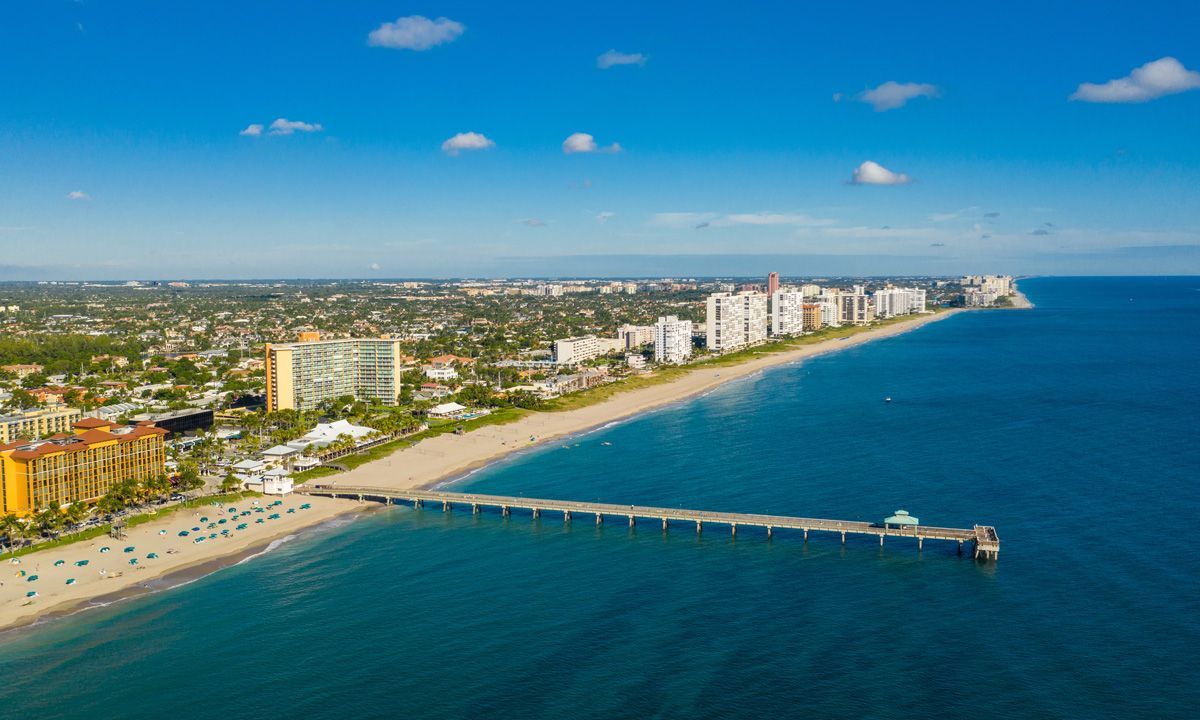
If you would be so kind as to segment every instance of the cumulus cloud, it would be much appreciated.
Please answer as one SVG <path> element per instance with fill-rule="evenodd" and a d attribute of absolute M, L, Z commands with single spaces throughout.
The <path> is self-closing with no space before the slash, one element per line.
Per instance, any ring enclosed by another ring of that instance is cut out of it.
<path fill-rule="evenodd" d="M 615 213 L 608 211 L 598 213 L 595 217 L 597 223 L 603 224 L 614 217 Z"/>
<path fill-rule="evenodd" d="M 619 144 L 615 142 L 606 147 L 602 147 L 598 146 L 593 136 L 587 133 L 577 132 L 570 135 L 562 144 L 564 154 L 594 153 L 600 152 L 607 153 L 613 153 L 620 152 L 622 149 Z"/>
<path fill-rule="evenodd" d="M 261 135 L 264 129 L 263 125 L 259 123 L 251 123 L 246 128 L 239 132 L 239 135 L 256 137 Z"/>
<path fill-rule="evenodd" d="M 442 143 L 441 148 L 447 155 L 456 156 L 462 151 L 482 150 L 494 147 L 495 143 L 484 135 L 476 132 L 465 132 L 456 134 Z"/>
<path fill-rule="evenodd" d="M 897 185 L 906 184 L 911 181 L 910 177 L 903 173 L 895 173 L 872 161 L 868 161 L 862 163 L 853 173 L 851 184 L 862 185 Z"/>
<path fill-rule="evenodd" d="M 291 135 L 297 132 L 308 133 L 320 132 L 323 131 L 323 126 L 319 124 L 300 121 L 294 121 L 283 118 L 278 118 L 269 125 L 269 134 L 281 136 Z"/>
<path fill-rule="evenodd" d="M 935 85 L 924 83 L 900 83 L 893 81 L 888 81 L 875 88 L 869 89 L 858 96 L 859 100 L 871 104 L 876 112 L 880 112 L 903 107 L 909 100 L 920 97 L 933 98 L 938 97 L 939 91 Z"/>
<path fill-rule="evenodd" d="M 645 64 L 648 58 L 643 53 L 624 53 L 611 49 L 597 57 L 596 63 L 598 68 L 603 69 L 608 69 L 615 66 L 630 65 L 636 65 L 641 66 Z"/>
<path fill-rule="evenodd" d="M 86 193 L 82 191 L 77 190 L 67 193 L 67 199 L 75 201 L 90 200 L 90 196 Z"/>
<path fill-rule="evenodd" d="M 546 222 L 538 218 L 528 218 L 522 221 L 526 226 L 533 227 L 544 227 L 546 224 Z"/>
<path fill-rule="evenodd" d="M 1147 63 L 1133 70 L 1130 75 L 1103 83 L 1081 83 L 1069 99 L 1097 103 L 1141 103 L 1161 97 L 1200 88 L 1200 72 L 1188 70 L 1174 57 L 1165 57 L 1158 60 Z"/>
<path fill-rule="evenodd" d="M 761 212 L 757 213 L 740 213 L 725 215 L 717 224 L 740 225 L 758 225 L 762 226 L 777 225 L 814 226 L 833 224 L 833 220 L 814 218 L 804 213 L 774 213 Z"/>
<path fill-rule="evenodd" d="M 375 271 L 381 270 L 381 266 L 378 262 L 374 262 L 370 264 L 369 269 Z"/>
<path fill-rule="evenodd" d="M 463 34 L 466 26 L 442 16 L 433 21 L 423 16 L 415 15 L 399 18 L 393 22 L 385 22 L 368 34 L 368 45 L 372 46 L 419 51 L 423 51 L 439 45 L 451 42 Z"/>

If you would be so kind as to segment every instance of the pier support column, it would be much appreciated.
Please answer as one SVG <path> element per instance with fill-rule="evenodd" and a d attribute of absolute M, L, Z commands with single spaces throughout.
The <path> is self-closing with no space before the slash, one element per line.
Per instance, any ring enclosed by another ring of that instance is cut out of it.
<path fill-rule="evenodd" d="M 443 501 L 443 510 L 444 512 L 448 512 L 451 508 L 450 502 L 448 501 Z"/>
<path fill-rule="evenodd" d="M 667 518 L 663 517 L 662 520 L 662 529 L 664 532 L 668 530 L 668 522 Z"/>
<path fill-rule="evenodd" d="M 958 541 L 958 545 L 957 552 L 960 557 L 961 556 L 963 551 L 963 542 L 964 541 L 960 540 Z"/>
<path fill-rule="evenodd" d="M 846 539 L 846 534 L 843 530 L 841 533 L 841 541 L 843 545 L 845 545 Z"/>
<path fill-rule="evenodd" d="M 603 515 L 600 513 L 596 513 L 595 518 L 595 524 L 598 526 L 602 524 L 603 522 Z"/>
<path fill-rule="evenodd" d="M 472 514 L 477 516 L 480 512 L 480 508 L 478 504 L 473 502 L 472 507 Z"/>
<path fill-rule="evenodd" d="M 702 533 L 702 522 L 698 520 L 697 519 L 696 526 L 696 532 L 698 535 Z M 665 519 L 664 521 L 664 529 L 665 527 Z"/>
<path fill-rule="evenodd" d="M 633 515 L 629 515 L 631 516 L 628 516 L 628 524 L 631 529 L 635 526 L 635 518 Z"/>
<path fill-rule="evenodd" d="M 731 524 L 731 536 L 736 537 L 737 533 L 737 527 L 736 522 L 735 524 Z"/>
<path fill-rule="evenodd" d="M 767 526 L 766 531 L 767 529 L 767 535 L 768 539 L 772 539 L 773 537 L 773 527 L 771 526 Z"/>
<path fill-rule="evenodd" d="M 918 549 L 919 551 L 923 550 L 923 538 L 919 537 L 918 538 Z"/>
<path fill-rule="evenodd" d="M 358 502 L 363 502 L 363 495 L 359 494 L 358 497 Z"/>
<path fill-rule="evenodd" d="M 880 534 L 879 536 L 880 544 L 881 549 L 884 545 L 884 535 Z"/>
<path fill-rule="evenodd" d="M 501 511 L 502 517 L 510 517 L 510 510 L 509 506 L 501 506 Z"/>
<path fill-rule="evenodd" d="M 540 518 L 540 509 L 536 507 L 532 509 L 532 519 L 536 519 Z"/>
<path fill-rule="evenodd" d="M 803 528 L 803 538 L 805 543 L 807 543 L 808 539 L 809 531 L 806 527 L 804 530 Z"/>
<path fill-rule="evenodd" d="M 564 523 L 569 523 L 571 520 L 571 510 L 563 510 L 563 517 Z"/>
<path fill-rule="evenodd" d="M 419 499 L 415 499 L 412 501 L 414 509 L 418 509 L 421 508 L 421 502 Z"/>

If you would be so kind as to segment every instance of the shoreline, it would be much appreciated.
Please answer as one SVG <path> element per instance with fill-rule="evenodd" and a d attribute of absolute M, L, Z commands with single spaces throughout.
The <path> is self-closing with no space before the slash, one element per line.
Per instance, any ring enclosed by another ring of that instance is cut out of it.
<path fill-rule="evenodd" d="M 766 353 L 734 365 L 714 367 L 700 366 L 678 378 L 663 383 L 621 392 L 600 402 L 572 410 L 536 412 L 507 425 L 484 426 L 462 436 L 444 433 L 342 473 L 315 481 L 323 485 L 361 485 L 397 489 L 424 489 L 463 481 L 478 471 L 566 437 L 579 436 L 705 395 L 718 388 L 770 369 L 862 345 L 875 340 L 897 336 L 967 311 L 957 308 L 783 351 Z M 267 551 L 273 543 L 303 531 L 315 529 L 342 516 L 365 511 L 368 506 L 354 501 L 293 495 L 285 499 L 289 508 L 306 501 L 314 507 L 311 514 L 288 514 L 285 521 L 268 532 L 254 533 L 257 526 L 251 525 L 245 541 L 224 545 L 216 541 L 197 546 L 185 557 L 155 559 L 158 572 L 142 575 L 121 573 L 121 582 L 101 589 L 95 581 L 69 591 L 50 592 L 47 604 L 22 604 L 10 589 L 22 592 L 34 588 L 18 581 L 0 582 L 0 643 L 9 632 L 121 601 L 178 587 Z M 134 527 L 127 538 L 119 541 L 103 537 L 24 555 L 20 560 L 28 568 L 51 564 L 61 556 L 79 557 L 103 543 L 148 545 L 175 537 L 155 534 L 167 525 L 191 524 L 198 521 L 169 516 Z M 1018 290 L 1011 309 L 1033 309 L 1033 305 Z M 39 572 L 54 575 L 64 568 Z M 0 557 L 0 566 L 10 562 Z"/>
<path fill-rule="evenodd" d="M 7 640 L 10 633 L 123 600 L 173 589 L 270 550 L 275 543 L 334 522 L 339 518 L 367 510 L 370 506 L 351 501 L 292 495 L 284 499 L 283 510 L 308 502 L 312 508 L 292 514 L 282 514 L 278 525 L 252 524 L 239 536 L 198 544 L 181 541 L 173 528 L 198 522 L 190 516 L 175 513 L 131 528 L 122 541 L 103 536 L 23 555 L 15 565 L 10 558 L 0 557 L 0 627 L 0 644 Z M 138 547 L 139 565 L 130 567 L 120 546 Z M 119 569 L 98 578 L 94 567 L 104 563 Z M 36 584 L 15 575 L 22 570 L 38 576 Z M 68 575 L 80 578 L 76 584 L 66 586 L 63 577 Z M 37 589 L 40 597 L 30 602 L 23 595 Z M 96 547 L 107 544 L 114 549 L 102 556 Z M 73 557 L 89 560 L 87 567 L 75 566 Z M 218 508 L 199 509 L 196 515 L 206 511 L 217 517 Z M 143 551 L 162 553 L 157 559 L 146 558 Z M 167 544 L 184 548 L 168 555 Z M 249 507 L 247 502 L 222 504 L 222 509 L 233 504 Z M 168 535 L 158 535 L 161 529 L 169 529 Z M 262 505 L 275 499 L 261 498 Z M 134 568 L 145 568 L 146 572 L 135 572 Z"/>
<path fill-rule="evenodd" d="M 339 474 L 318 479 L 314 484 L 383 487 L 391 489 L 426 489 L 459 481 L 488 466 L 562 438 L 575 436 L 655 410 L 692 399 L 733 381 L 754 375 L 767 369 L 858 346 L 874 340 L 900 335 L 956 315 L 967 310 L 957 308 L 934 314 L 921 315 L 911 320 L 869 330 L 843 338 L 832 339 L 780 352 L 774 352 L 734 365 L 708 368 L 701 366 L 681 377 L 664 383 L 617 394 L 601 402 L 573 410 L 538 412 L 506 425 L 484 426 L 462 436 L 450 434 L 440 435 Z"/>

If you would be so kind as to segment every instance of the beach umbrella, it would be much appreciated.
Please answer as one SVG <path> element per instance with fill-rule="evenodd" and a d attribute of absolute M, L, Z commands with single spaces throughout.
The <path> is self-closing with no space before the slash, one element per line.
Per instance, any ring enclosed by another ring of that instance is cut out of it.
<path fill-rule="evenodd" d="M 217 534 L 215 533 L 208 535 L 209 539 L 215 539 L 217 536 Z"/>
<path fill-rule="evenodd" d="M 255 520 L 256 524 L 260 524 L 265 522 L 263 518 L 259 518 Z"/>
<path fill-rule="evenodd" d="M 236 513 L 238 508 L 234 507 L 229 507 L 227 511 L 227 512 L 232 513 Z"/>
<path fill-rule="evenodd" d="M 110 548 L 107 546 L 105 546 L 99 549 L 101 553 L 105 553 L 109 552 Z"/>
<path fill-rule="evenodd" d="M 206 517 L 201 517 L 200 520 L 200 522 L 208 522 L 210 518 Z"/>
<path fill-rule="evenodd" d="M 194 541 L 194 543 L 199 543 L 203 542 L 205 538 L 201 536 L 201 537 L 196 538 Z"/>
<path fill-rule="evenodd" d="M 129 563 L 131 565 L 135 565 L 139 562 L 137 558 L 130 558 Z"/>
<path fill-rule="evenodd" d="M 124 548 L 124 552 L 127 553 L 133 552 L 136 548 L 133 546 L 128 546 Z"/>
<path fill-rule="evenodd" d="M 189 533 L 187 530 L 183 530 L 178 533 L 179 538 L 180 537 L 185 537 L 189 535 Z"/>
<path fill-rule="evenodd" d="M 167 530 L 163 529 L 158 532 L 158 534 L 161 536 L 167 534 Z"/>
<path fill-rule="evenodd" d="M 295 512 L 295 508 L 288 508 L 287 511 L 287 513 L 292 514 Z"/>
<path fill-rule="evenodd" d="M 192 528 L 192 531 L 197 532 L 198 532 L 202 529 L 198 526 Z"/>
<path fill-rule="evenodd" d="M 27 598 L 34 598 L 38 596 L 38 593 L 35 591 L 28 591 L 26 595 Z"/>
<path fill-rule="evenodd" d="M 224 535 L 228 535 L 229 533 L 230 532 L 228 528 L 221 530 L 221 534 Z"/>
<path fill-rule="evenodd" d="M 225 524 L 227 521 L 227 519 L 223 518 L 218 521 L 218 524 Z"/>
<path fill-rule="evenodd" d="M 82 567 L 88 565 L 90 561 L 85 559 L 85 560 L 76 561 L 74 564 L 79 567 Z"/>
<path fill-rule="evenodd" d="M 59 559 L 54 562 L 54 566 L 57 567 L 62 565 L 65 564 L 65 560 Z"/>
<path fill-rule="evenodd" d="M 75 584 L 76 580 L 73 578 L 68 578 L 65 583 L 67 585 L 71 585 Z"/>
<path fill-rule="evenodd" d="M 148 559 L 157 559 L 158 557 L 157 553 L 151 552 L 152 553 L 148 553 L 147 558 Z"/>
<path fill-rule="evenodd" d="M 38 580 L 39 576 L 37 575 L 32 575 L 28 577 L 27 582 L 32 582 Z"/>
<path fill-rule="evenodd" d="M 238 530 L 243 530 L 247 528 L 247 524 L 243 523 L 238 525 L 236 528 Z"/>

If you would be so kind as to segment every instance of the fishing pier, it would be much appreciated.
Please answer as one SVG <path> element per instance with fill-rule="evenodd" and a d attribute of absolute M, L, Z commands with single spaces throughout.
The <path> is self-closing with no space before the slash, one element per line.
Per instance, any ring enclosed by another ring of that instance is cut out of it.
<path fill-rule="evenodd" d="M 836 534 L 844 545 L 848 534 L 877 537 L 882 548 L 887 537 L 916 539 L 917 549 L 923 549 L 924 540 L 955 542 L 961 555 L 965 543 L 971 542 L 975 559 L 997 560 L 999 551 L 999 539 L 994 527 L 977 525 L 970 529 L 948 528 L 920 525 L 896 525 L 858 521 L 807 518 L 793 516 L 721 512 L 676 508 L 574 501 L 425 490 L 400 490 L 370 487 L 319 485 L 297 487 L 296 493 L 381 502 L 387 505 L 405 503 L 421 509 L 426 503 L 441 504 L 442 511 L 449 512 L 456 506 L 470 508 L 473 514 L 479 514 L 483 508 L 498 509 L 502 517 L 510 517 L 514 509 L 526 511 L 536 520 L 545 512 L 560 513 L 564 522 L 571 522 L 575 516 L 593 517 L 596 525 L 604 524 L 606 518 L 626 520 L 631 528 L 640 520 L 661 523 L 662 531 L 667 531 L 671 523 L 693 525 L 697 533 L 703 532 L 705 525 L 727 526 L 734 537 L 744 527 L 764 528 L 768 538 L 772 538 L 776 530 L 801 531 L 806 542 L 810 532 Z"/>

